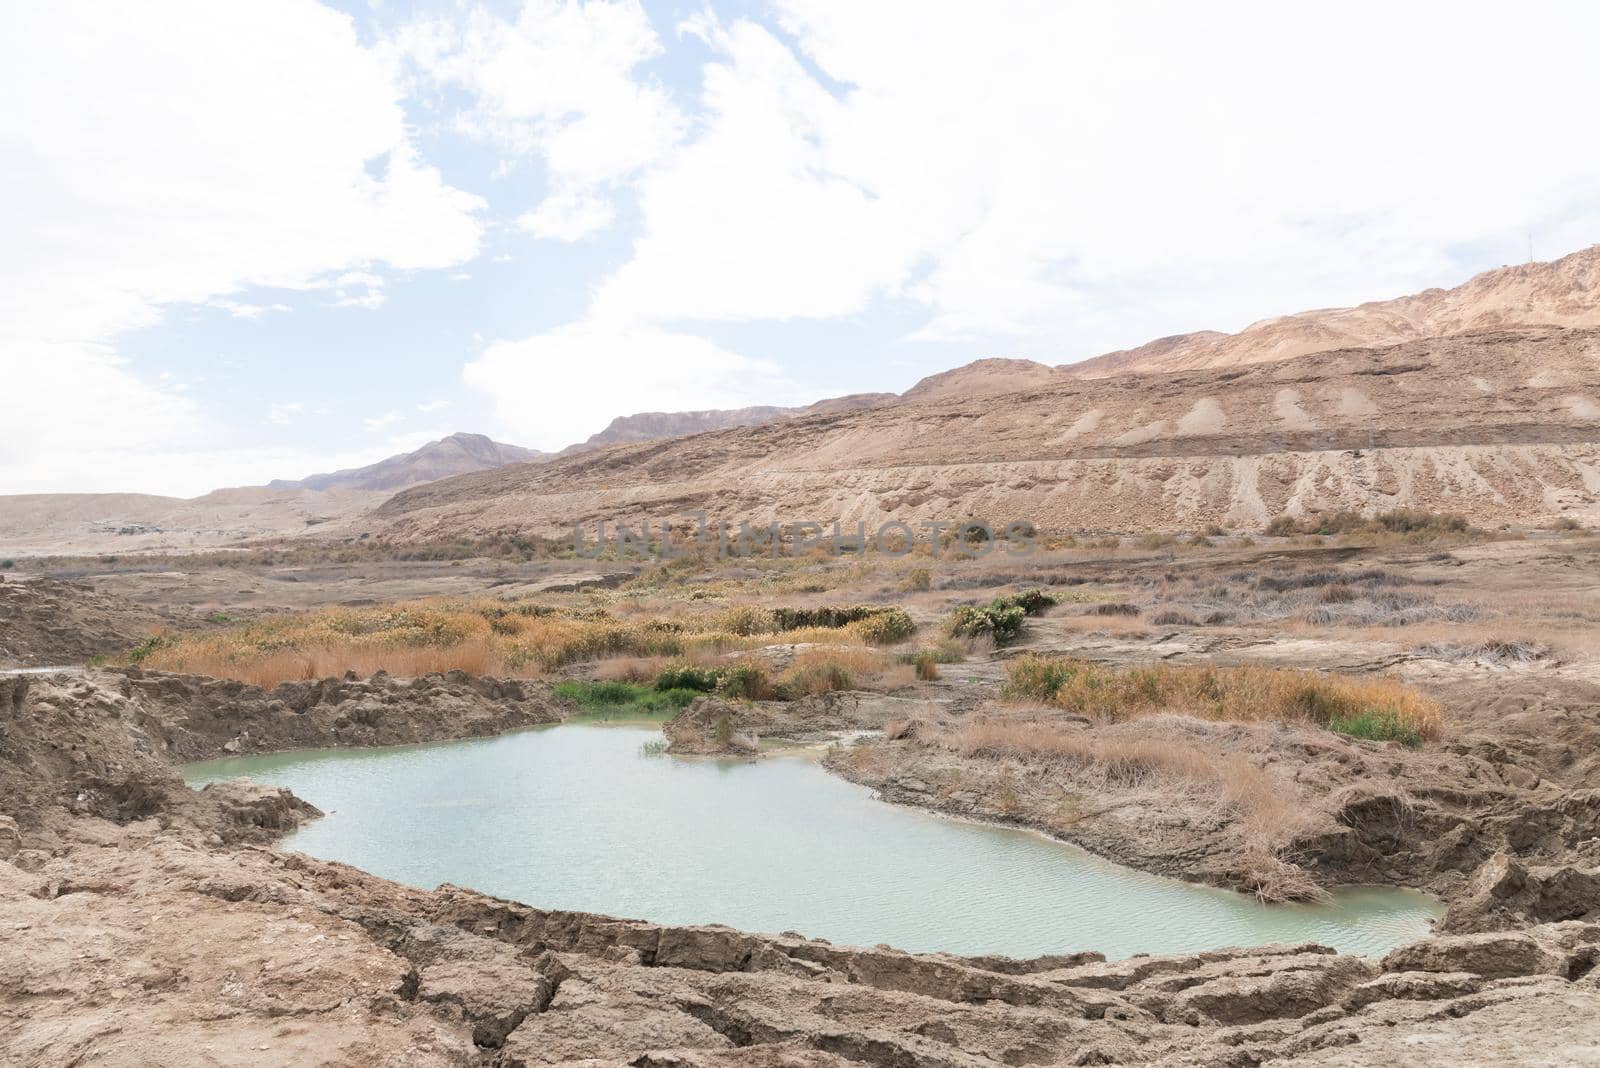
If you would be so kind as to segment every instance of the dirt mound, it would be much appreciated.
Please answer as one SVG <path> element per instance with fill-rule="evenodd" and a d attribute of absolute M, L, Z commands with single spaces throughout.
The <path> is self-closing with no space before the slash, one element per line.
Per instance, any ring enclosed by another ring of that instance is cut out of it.
<path fill-rule="evenodd" d="M 146 640 L 156 630 L 184 624 L 183 618 L 135 605 L 81 583 L 42 578 L 24 582 L 0 580 L 0 667 L 79 665 L 96 656 L 122 653 Z"/>
<path fill-rule="evenodd" d="M 284 683 L 270 691 L 235 681 L 122 668 L 96 674 L 95 683 L 138 705 L 146 732 L 170 759 L 183 762 L 228 755 L 326 746 L 382 746 L 495 735 L 509 730 L 562 720 L 568 708 L 545 683 L 475 676 L 457 671 L 402 680 L 381 672 L 369 679 L 346 678 Z"/>
<path fill-rule="evenodd" d="M 318 810 L 282 790 L 237 782 L 197 792 L 186 787 L 158 738 L 148 730 L 149 720 L 139 702 L 95 679 L 60 676 L 0 678 L 0 812 L 21 828 L 13 859 L 29 851 L 35 864 L 42 859 L 37 849 L 50 848 L 70 821 L 90 817 L 119 824 L 150 819 L 179 824 L 219 836 L 223 840 L 266 839 L 289 830 Z"/>
<path fill-rule="evenodd" d="M 682 709 L 663 726 L 663 731 L 669 742 L 667 752 L 675 754 L 753 756 L 759 753 L 759 729 L 769 725 L 775 719 L 748 705 L 742 705 L 712 697 L 700 697 Z"/>

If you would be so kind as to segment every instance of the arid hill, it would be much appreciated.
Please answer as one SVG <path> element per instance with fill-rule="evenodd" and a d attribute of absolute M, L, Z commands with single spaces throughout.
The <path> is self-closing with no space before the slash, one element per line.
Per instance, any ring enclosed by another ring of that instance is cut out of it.
<path fill-rule="evenodd" d="M 304 489 L 322 491 L 330 490 L 389 491 L 444 477 L 491 469 L 509 464 L 536 460 L 546 455 L 539 451 L 496 442 L 481 434 L 459 432 L 439 440 L 430 442 L 412 452 L 390 457 L 369 466 L 313 475 L 297 480 L 273 480 L 266 488 L 273 490 Z"/>
<path fill-rule="evenodd" d="M 383 491 L 270 490 L 262 486 L 219 490 L 193 499 L 141 494 L 33 494 L 0 496 L 0 556 L 202 550 L 234 545 L 254 539 L 288 537 L 317 532 L 333 520 L 363 514 L 387 498 Z"/>
<path fill-rule="evenodd" d="M 898 401 L 897 395 L 886 393 L 864 393 L 831 398 L 801 407 L 761 406 L 743 408 L 680 412 L 649 412 L 617 417 L 602 431 L 579 443 L 562 450 L 561 455 L 584 452 L 614 444 L 647 442 L 736 427 L 760 425 L 771 422 L 810 415 L 865 409 Z"/>
<path fill-rule="evenodd" d="M 318 532 L 323 526 L 367 513 L 395 490 L 429 480 L 538 459 L 546 454 L 495 442 L 481 434 L 457 433 L 407 454 L 395 456 L 366 467 L 310 476 L 300 480 L 275 480 L 268 485 L 220 489 L 196 498 L 121 493 L 0 495 L 0 554 L 85 553 L 200 550 L 234 545 L 255 539 L 292 537 Z"/>
<path fill-rule="evenodd" d="M 1280 513 L 1326 509 L 1445 508 L 1488 522 L 1535 519 L 1566 513 L 1600 516 L 1600 330 L 1533 329 L 1431 339 L 1378 349 L 1345 349 L 1234 369 L 1083 380 L 1065 378 L 1020 392 L 819 416 L 633 446 L 444 480 L 399 493 L 371 516 L 371 526 L 405 539 L 514 529 L 568 537 L 575 521 L 660 519 L 694 508 L 726 520 L 885 522 L 982 517 L 993 521 L 1030 520 L 1050 529 L 1177 529 L 1209 522 L 1255 527 Z"/>

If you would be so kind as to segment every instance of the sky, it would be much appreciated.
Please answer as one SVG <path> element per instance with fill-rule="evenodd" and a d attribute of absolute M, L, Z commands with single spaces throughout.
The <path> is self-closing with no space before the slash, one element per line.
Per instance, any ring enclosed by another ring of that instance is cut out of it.
<path fill-rule="evenodd" d="M 1530 257 L 1547 260 L 1600 241 L 1600 139 L 1594 138 L 1592 44 L 1600 38 L 1600 6 L 1584 3 L 1123 3 L 786 0 L 706 3 L 159 0 L 137 4 L 0 0 L 0 492 L 148 492 L 183 496 L 370 462 L 461 429 L 540 449 L 561 449 L 628 413 L 806 402 L 855 391 L 903 391 L 922 376 L 990 355 L 1064 364 L 1180 331 L 1239 328 L 1271 315 L 1398 296 Z"/>

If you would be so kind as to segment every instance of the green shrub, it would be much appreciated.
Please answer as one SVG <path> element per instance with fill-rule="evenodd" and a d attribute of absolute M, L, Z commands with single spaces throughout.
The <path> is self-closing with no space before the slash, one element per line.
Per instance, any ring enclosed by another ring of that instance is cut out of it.
<path fill-rule="evenodd" d="M 998 598 L 994 601 L 994 605 L 1021 607 L 1026 615 L 1032 616 L 1041 614 L 1058 603 L 1057 597 L 1036 588 Z"/>
<path fill-rule="evenodd" d="M 654 685 L 655 690 L 687 689 L 707 693 L 715 691 L 722 680 L 723 673 L 722 669 L 701 667 L 687 664 L 670 665 L 655 678 Z"/>
<path fill-rule="evenodd" d="M 939 678 L 938 660 L 932 650 L 921 650 L 914 654 L 911 662 L 915 668 L 917 678 L 922 681 L 933 681 Z"/>
<path fill-rule="evenodd" d="M 949 627 L 950 633 L 955 636 L 973 637 L 990 636 L 998 646 L 1016 639 L 1020 634 L 1027 614 L 1021 606 L 998 599 L 985 606 L 958 606 L 952 615 Z"/>
<path fill-rule="evenodd" d="M 749 662 L 733 665 L 723 671 L 719 691 L 723 696 L 753 700 L 765 699 L 772 694 L 772 683 L 765 667 L 762 663 Z"/>
<path fill-rule="evenodd" d="M 15 567 L 15 560 L 7 559 L 0 562 L 0 569 L 11 569 Z"/>
<path fill-rule="evenodd" d="M 557 685 L 554 691 L 558 696 L 575 701 L 586 714 L 610 714 L 617 713 L 641 715 L 670 713 L 687 705 L 701 695 L 700 691 L 687 688 L 659 689 L 631 683 L 616 681 L 567 680 Z"/>
<path fill-rule="evenodd" d="M 892 610 L 883 606 L 873 605 L 848 605 L 844 606 L 823 606 L 804 608 L 780 607 L 771 611 L 776 630 L 785 631 L 806 628 L 836 628 L 843 627 Z"/>

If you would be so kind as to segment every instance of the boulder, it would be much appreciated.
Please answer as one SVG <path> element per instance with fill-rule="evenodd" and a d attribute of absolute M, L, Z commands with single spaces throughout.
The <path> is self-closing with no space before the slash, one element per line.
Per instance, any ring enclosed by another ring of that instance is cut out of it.
<path fill-rule="evenodd" d="M 1469 973 L 1489 979 L 1541 975 L 1565 975 L 1568 970 L 1568 955 L 1521 931 L 1438 936 L 1409 944 L 1392 951 L 1381 960 L 1384 973 L 1408 972 Z"/>
<path fill-rule="evenodd" d="M 1455 934 L 1522 928 L 1544 923 L 1600 917 L 1600 872 L 1588 871 L 1569 865 L 1530 867 L 1504 853 L 1497 853 L 1477 870 L 1462 897 L 1451 905 L 1439 927 L 1442 933 Z"/>

